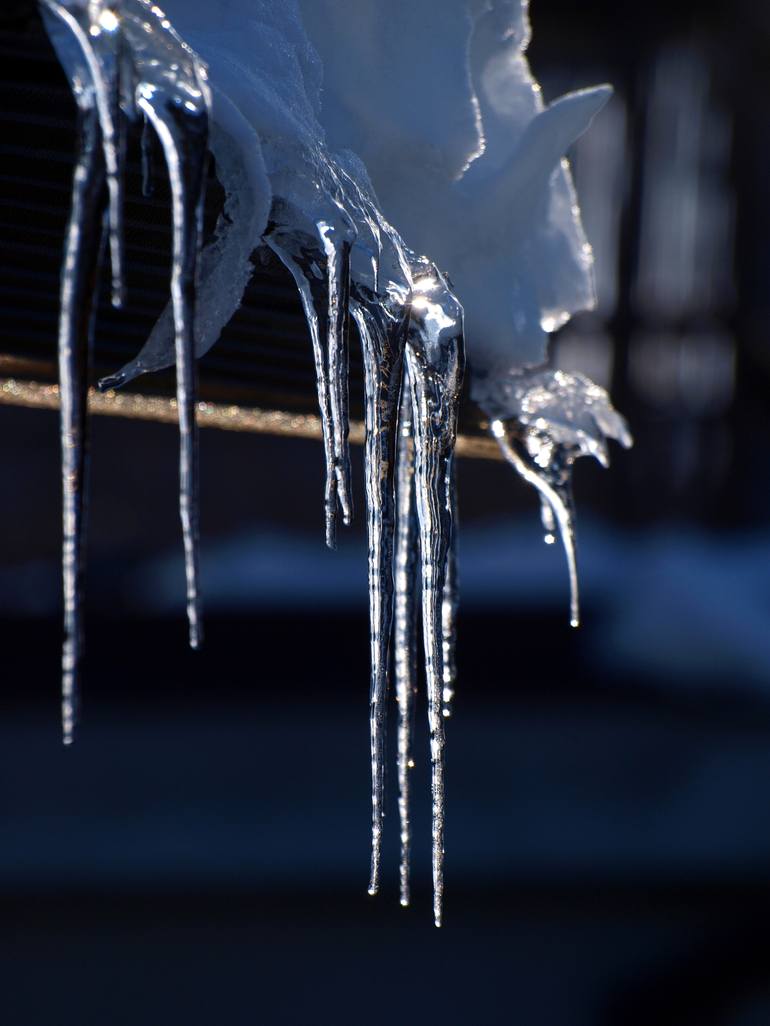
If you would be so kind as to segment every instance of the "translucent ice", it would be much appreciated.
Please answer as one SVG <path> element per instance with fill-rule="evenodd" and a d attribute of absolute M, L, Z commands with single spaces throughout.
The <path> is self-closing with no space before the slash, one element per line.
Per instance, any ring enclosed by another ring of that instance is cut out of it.
<path fill-rule="evenodd" d="M 197 540 L 198 528 L 197 466 L 198 452 L 195 434 L 195 367 L 193 337 L 196 269 L 200 238 L 210 99 L 205 66 L 178 36 L 160 9 L 144 0 L 126 0 L 118 7 L 96 0 L 43 0 L 42 8 L 51 39 L 70 80 L 81 123 L 80 143 L 74 177 L 72 205 L 62 270 L 59 340 L 63 495 L 65 635 L 62 661 L 63 727 L 65 744 L 72 741 L 82 643 L 81 604 L 85 501 L 88 364 L 94 284 L 98 277 L 99 226 L 103 216 L 109 237 L 113 302 L 118 306 L 123 299 L 122 209 L 125 118 L 145 118 L 161 142 L 171 183 L 174 233 L 171 284 L 173 316 L 173 356 L 177 370 L 177 398 L 180 433 L 180 511 L 184 540 L 190 643 L 196 647 L 200 640 Z"/>
<path fill-rule="evenodd" d="M 570 621 L 576 628 L 580 620 L 571 475 L 574 462 L 580 456 L 592 455 L 605 467 L 609 465 L 607 440 L 613 438 L 626 448 L 631 447 L 632 439 L 624 419 L 612 406 L 606 391 L 582 375 L 549 370 L 513 373 L 503 378 L 497 376 L 490 388 L 488 409 L 492 417 L 491 430 L 506 458 L 523 478 L 537 490 L 541 499 L 541 509 L 546 541 L 552 543 L 557 524 L 567 557 L 571 590 Z"/>
<path fill-rule="evenodd" d="M 295 280 L 307 323 L 315 365 L 326 463 L 325 518 L 327 544 L 334 546 L 339 515 L 346 524 L 352 516 L 348 438 L 348 321 L 354 322 L 363 350 L 366 422 L 365 462 L 371 651 L 370 718 L 372 789 L 371 894 L 380 886 L 384 801 L 386 708 L 393 650 L 399 717 L 398 748 L 402 904 L 409 901 L 411 727 L 417 683 L 417 610 L 421 614 L 431 756 L 434 922 L 442 922 L 445 722 L 454 690 L 456 606 L 454 447 L 468 328 L 473 396 L 485 411 L 507 458 L 540 491 L 547 531 L 559 525 L 575 576 L 569 472 L 576 456 L 589 453 L 606 459 L 605 436 L 631 442 L 603 392 L 580 377 L 524 369 L 543 362 L 548 333 L 594 301 L 591 252 L 582 231 L 564 152 L 609 97 L 608 86 L 573 93 L 546 107 L 525 60 L 529 26 L 524 0 L 446 0 L 439 16 L 431 0 L 309 0 L 171 0 L 169 16 L 143 0 L 110 6 L 100 0 L 42 0 L 57 22 L 51 32 L 81 108 L 85 133 L 76 178 L 62 293 L 61 365 L 65 488 L 65 598 L 69 636 L 77 637 L 81 525 L 87 303 L 85 245 L 91 267 L 98 263 L 98 225 L 106 182 L 114 298 L 121 296 L 122 121 L 141 115 L 161 141 L 171 179 L 175 226 L 171 301 L 138 356 L 101 385 L 118 386 L 145 372 L 176 364 L 181 435 L 181 505 L 187 562 L 191 642 L 199 640 L 194 359 L 209 350 L 241 300 L 256 247 L 270 245 Z M 207 138 L 226 200 L 214 234 L 197 263 L 204 161 Z M 320 60 L 313 44 L 323 52 L 327 77 L 322 107 Z M 144 133 L 145 171 L 151 136 Z"/>

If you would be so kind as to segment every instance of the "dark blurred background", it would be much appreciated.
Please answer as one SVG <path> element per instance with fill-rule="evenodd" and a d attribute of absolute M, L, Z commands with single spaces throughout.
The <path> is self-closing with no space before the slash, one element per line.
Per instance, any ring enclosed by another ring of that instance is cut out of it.
<path fill-rule="evenodd" d="M 202 431 L 203 555 L 207 640 L 202 653 L 187 651 L 176 493 L 177 436 L 169 426 L 94 417 L 84 706 L 79 741 L 68 751 L 58 743 L 60 514 L 57 414 L 0 406 L 0 605 L 3 675 L 0 757 L 0 1022 L 15 1026 L 158 1023 L 375 1024 L 390 1022 L 538 1026 L 765 1026 L 770 1019 L 770 633 L 770 349 L 767 342 L 770 214 L 770 5 L 763 1 L 626 4 L 535 0 L 530 59 L 549 99 L 568 89 L 609 79 L 617 93 L 572 155 L 586 226 L 597 255 L 599 310 L 576 318 L 554 341 L 554 360 L 607 384 L 637 439 L 607 473 L 583 460 L 576 473 L 585 626 L 569 630 L 564 557 L 542 543 L 535 499 L 501 462 L 461 460 L 459 687 L 449 727 L 446 926 L 431 927 L 427 739 L 418 734 L 413 907 L 398 908 L 396 781 L 391 780 L 383 894 L 369 899 L 368 635 L 360 460 L 357 520 L 334 555 L 322 547 L 322 455 L 317 442 Z M 54 360 L 59 265 L 72 168 L 74 107 L 32 4 L 11 2 L 0 12 L 1 353 L 49 364 Z M 258 258 L 254 284 L 222 341 L 202 363 L 202 387 L 211 397 L 311 410 L 313 363 L 293 290 L 274 265 Z M 153 199 L 142 199 L 134 144 L 128 196 L 129 307 L 120 315 L 103 308 L 97 337 L 96 370 L 114 369 L 137 349 L 167 295 L 169 225 L 162 172 Z M 170 381 L 162 376 L 142 387 L 163 393 Z"/>

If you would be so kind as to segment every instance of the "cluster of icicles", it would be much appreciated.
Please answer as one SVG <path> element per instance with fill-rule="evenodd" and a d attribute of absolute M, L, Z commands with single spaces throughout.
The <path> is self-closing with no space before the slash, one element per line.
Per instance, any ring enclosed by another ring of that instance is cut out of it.
<path fill-rule="evenodd" d="M 409 769 L 413 765 L 412 730 L 417 669 L 418 615 L 421 610 L 431 755 L 434 919 L 440 926 L 443 894 L 445 721 L 454 687 L 456 580 L 452 534 L 456 506 L 453 455 L 464 366 L 463 312 L 445 277 L 428 259 L 414 255 L 380 213 L 364 170 L 355 157 L 314 154 L 317 171 L 302 205 L 276 191 L 264 240 L 294 277 L 309 328 L 315 361 L 326 465 L 325 516 L 327 544 L 334 546 L 338 517 L 347 524 L 353 516 L 348 441 L 348 320 L 354 320 L 363 350 L 366 400 L 365 476 L 367 509 L 371 646 L 372 852 L 370 894 L 379 890 L 384 797 L 385 725 L 392 645 L 398 713 L 398 772 L 401 831 L 401 903 L 409 903 Z M 65 744 L 74 739 L 81 654 L 88 380 L 100 266 L 109 252 L 114 305 L 123 303 L 121 220 L 126 120 L 144 120 L 143 144 L 149 148 L 152 132 L 160 140 L 170 178 L 173 222 L 172 298 L 180 444 L 180 512 L 183 529 L 190 645 L 197 648 L 202 638 L 198 559 L 198 450 L 196 436 L 196 279 L 199 269 L 211 97 L 205 66 L 176 33 L 162 11 L 147 0 L 131 0 L 118 9 L 97 1 L 76 3 L 41 0 L 50 34 L 69 76 L 79 115 L 79 140 L 62 275 L 59 339 L 64 544 L 63 732 Z M 545 371 L 514 381 L 521 414 L 516 421 L 493 420 L 491 427 L 511 463 L 540 491 L 548 534 L 558 525 L 570 559 L 573 623 L 578 619 L 569 472 L 575 457 L 589 451 L 604 458 L 591 429 L 577 442 L 573 424 L 563 439 L 548 418 L 558 388 L 604 420 L 604 433 L 623 438 L 624 427 L 601 390 L 574 376 Z M 119 374 L 101 384 L 104 388 L 128 379 Z"/>

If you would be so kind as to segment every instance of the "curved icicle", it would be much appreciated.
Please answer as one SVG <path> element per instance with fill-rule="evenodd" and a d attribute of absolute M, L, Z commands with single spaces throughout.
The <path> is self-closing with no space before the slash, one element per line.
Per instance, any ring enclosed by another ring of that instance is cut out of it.
<path fill-rule="evenodd" d="M 541 513 L 546 534 L 546 541 L 553 540 L 554 519 L 558 527 L 568 566 L 570 593 L 570 625 L 577 628 L 580 623 L 579 581 L 577 569 L 575 519 L 570 486 L 571 463 L 568 459 L 548 469 L 538 466 L 517 451 L 516 444 L 503 420 L 493 420 L 489 428 L 497 440 L 506 459 L 526 482 L 536 488 L 541 498 Z"/>
<path fill-rule="evenodd" d="M 405 370 L 399 424 L 396 487 L 397 522 L 396 526 L 394 658 L 396 695 L 398 706 L 398 771 L 400 838 L 400 904 L 405 907 L 410 903 L 410 857 L 411 853 L 410 776 L 414 765 L 412 745 L 417 666 L 416 589 L 419 553 L 415 503 L 414 448 L 411 395 L 408 382 L 408 374 Z"/>
<path fill-rule="evenodd" d="M 142 95 L 137 104 L 150 121 L 160 140 L 167 164 L 172 196 L 173 248 L 171 290 L 174 315 L 177 395 L 180 436 L 180 483 L 179 504 L 185 556 L 186 596 L 190 646 L 197 649 L 202 641 L 198 543 L 199 527 L 198 467 L 199 457 L 196 417 L 197 375 L 193 332 L 195 303 L 196 268 L 200 245 L 201 214 L 204 195 L 208 117 L 204 111 L 190 114 L 171 102 L 155 105 L 150 97 Z"/>
<path fill-rule="evenodd" d="M 64 605 L 64 636 L 62 654 L 62 729 L 64 745 L 72 744 L 78 713 L 79 675 L 83 646 L 82 614 L 88 445 L 87 389 L 97 292 L 97 283 L 102 252 L 102 222 L 105 209 L 105 168 L 98 116 L 95 108 L 81 95 L 78 101 L 78 147 L 61 279 L 58 349 L 60 396 L 61 467 L 63 494 L 63 543 L 62 566 Z"/>
<path fill-rule="evenodd" d="M 363 353 L 366 399 L 365 484 L 367 507 L 371 674 L 370 683 L 370 732 L 372 791 L 372 844 L 369 894 L 375 894 L 379 891 L 384 807 L 384 782 L 386 703 L 388 689 L 390 640 L 393 626 L 393 565 L 395 516 L 394 475 L 399 400 L 400 396 L 406 321 L 402 318 L 390 319 L 377 301 L 368 306 L 356 302 L 351 304 L 351 311 L 360 335 Z"/>

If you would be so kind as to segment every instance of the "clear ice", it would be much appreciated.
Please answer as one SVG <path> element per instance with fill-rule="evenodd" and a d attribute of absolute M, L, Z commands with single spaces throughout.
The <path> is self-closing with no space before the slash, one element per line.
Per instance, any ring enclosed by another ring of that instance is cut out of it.
<path fill-rule="evenodd" d="M 490 428 L 505 457 L 524 480 L 538 491 L 541 503 L 541 514 L 546 543 L 553 544 L 557 525 L 567 559 L 570 587 L 570 622 L 573 627 L 579 626 L 580 621 L 574 504 L 572 495 L 571 478 L 574 461 L 581 456 L 593 456 L 605 467 L 610 466 L 607 439 L 615 439 L 625 448 L 632 446 L 632 439 L 624 418 L 612 407 L 607 392 L 584 376 L 555 370 L 514 373 L 498 380 L 487 401 L 487 408 L 493 416 Z"/>
<path fill-rule="evenodd" d="M 174 31 L 161 9 L 143 0 L 128 0 L 118 6 L 94 0 L 41 0 L 50 37 L 69 79 L 81 125 L 73 185 L 73 195 L 62 269 L 59 339 L 63 498 L 63 565 L 65 632 L 62 660 L 62 719 L 64 744 L 72 742 L 76 719 L 79 671 L 83 647 L 82 600 L 87 442 L 87 394 L 91 324 L 98 278 L 100 223 L 106 223 L 112 276 L 112 302 L 119 306 L 124 299 L 122 217 L 126 119 L 143 118 L 159 138 L 165 157 L 172 190 L 173 250 L 171 282 L 180 441 L 180 511 L 184 542 L 190 643 L 195 648 L 201 641 L 200 604 L 198 584 L 198 453 L 195 422 L 196 378 L 193 338 L 196 268 L 200 243 L 210 103 L 205 67 Z"/>
<path fill-rule="evenodd" d="M 594 301 L 591 251 L 583 233 L 565 152 L 611 95 L 606 85 L 568 95 L 547 106 L 525 60 L 530 33 L 526 0 L 445 0 L 437 34 L 435 0 L 356 0 L 355 4 L 329 0 L 171 0 L 169 17 L 145 0 L 40 0 L 80 110 L 81 139 L 62 279 L 60 343 L 65 536 L 65 740 L 71 740 L 79 656 L 89 326 L 104 217 L 111 261 L 113 302 L 123 300 L 121 214 L 126 119 L 142 118 L 143 190 L 151 189 L 153 137 L 160 139 L 172 187 L 174 237 L 171 300 L 138 355 L 99 386 L 117 387 L 144 373 L 176 364 L 181 443 L 180 486 L 191 644 L 201 638 L 197 572 L 197 447 L 195 433 L 195 360 L 211 347 L 238 306 L 252 271 L 251 255 L 262 244 L 270 247 L 294 278 L 306 320 L 315 364 L 326 473 L 324 503 L 326 543 L 334 548 L 338 525 L 353 517 L 348 436 L 348 335 L 353 322 L 363 351 L 366 419 L 365 459 L 371 659 L 370 702 L 372 809 L 371 894 L 380 888 L 385 789 L 385 733 L 391 674 L 397 699 L 401 904 L 410 898 L 410 778 L 421 615 L 430 744 L 434 921 L 440 926 L 443 902 L 445 725 L 455 688 L 455 628 L 458 597 L 454 452 L 467 337 L 472 396 L 486 415 L 507 459 L 539 492 L 548 540 L 559 529 L 570 561 L 573 623 L 579 619 L 570 472 L 576 456 L 590 454 L 606 461 L 605 436 L 631 444 L 626 427 L 603 391 L 581 377 L 542 369 L 548 334 Z M 213 236 L 198 256 L 207 145 L 226 196 Z"/>

